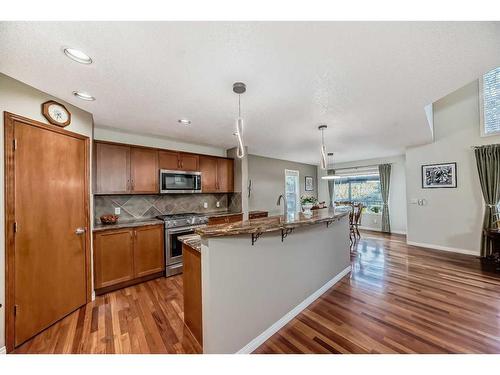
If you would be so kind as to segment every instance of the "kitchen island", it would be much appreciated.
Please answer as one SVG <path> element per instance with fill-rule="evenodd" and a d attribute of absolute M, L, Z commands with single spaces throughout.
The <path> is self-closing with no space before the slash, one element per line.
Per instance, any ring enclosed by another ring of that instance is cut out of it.
<path fill-rule="evenodd" d="M 309 216 L 302 213 L 296 213 L 198 228 L 196 234 L 178 238 L 183 242 L 185 258 L 184 269 L 185 322 L 203 347 L 203 353 L 250 353 L 350 271 L 348 211 L 331 209 L 316 210 Z"/>

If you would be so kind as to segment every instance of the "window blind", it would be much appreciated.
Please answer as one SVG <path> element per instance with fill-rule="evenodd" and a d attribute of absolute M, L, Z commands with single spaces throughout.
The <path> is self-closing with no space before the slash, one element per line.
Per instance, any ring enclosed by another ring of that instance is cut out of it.
<path fill-rule="evenodd" d="M 500 133 L 500 66 L 483 75 L 483 118 L 484 134 Z"/>

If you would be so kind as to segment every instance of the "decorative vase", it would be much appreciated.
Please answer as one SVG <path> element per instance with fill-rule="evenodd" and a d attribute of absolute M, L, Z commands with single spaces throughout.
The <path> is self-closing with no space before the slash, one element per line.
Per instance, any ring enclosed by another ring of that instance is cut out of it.
<path fill-rule="evenodd" d="M 311 215 L 312 213 L 311 209 L 313 206 L 313 204 L 311 203 L 307 203 L 302 205 L 303 213 L 307 215 Z"/>

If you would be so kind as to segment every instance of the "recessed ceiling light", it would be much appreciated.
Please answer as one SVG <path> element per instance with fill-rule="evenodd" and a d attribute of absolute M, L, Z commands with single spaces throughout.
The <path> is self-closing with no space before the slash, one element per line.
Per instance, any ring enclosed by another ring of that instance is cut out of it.
<path fill-rule="evenodd" d="M 90 101 L 94 101 L 95 99 L 95 97 L 94 97 L 89 94 L 85 92 L 79 91 L 75 91 L 74 90 L 73 95 L 83 100 Z"/>
<path fill-rule="evenodd" d="M 186 126 L 191 124 L 191 121 L 186 119 L 179 119 L 178 122 L 183 125 L 187 125 Z"/>
<path fill-rule="evenodd" d="M 92 60 L 90 56 L 79 50 L 71 48 L 65 48 L 64 51 L 65 55 L 71 59 L 77 62 L 84 64 L 91 64 Z"/>

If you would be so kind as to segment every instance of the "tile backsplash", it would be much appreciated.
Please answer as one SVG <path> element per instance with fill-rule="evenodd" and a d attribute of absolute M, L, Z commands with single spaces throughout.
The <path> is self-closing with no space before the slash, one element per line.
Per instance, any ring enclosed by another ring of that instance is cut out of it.
<path fill-rule="evenodd" d="M 104 214 L 114 214 L 114 210 L 117 206 L 121 209 L 120 220 L 122 222 L 145 219 L 154 217 L 158 215 L 191 212 L 201 213 L 206 212 L 229 211 L 241 211 L 241 193 L 222 193 L 218 194 L 183 194 L 145 195 L 94 195 L 94 219 L 96 223 L 100 222 L 100 217 Z M 205 209 L 202 205 L 206 202 L 209 207 Z M 219 201 L 219 207 L 216 206 Z"/>

